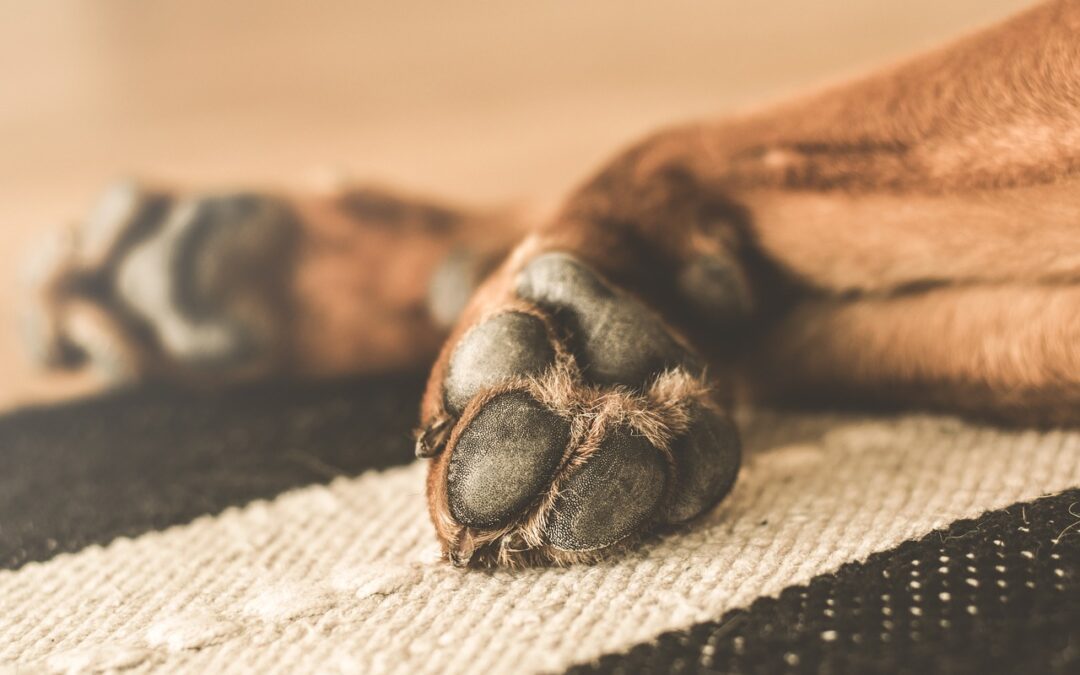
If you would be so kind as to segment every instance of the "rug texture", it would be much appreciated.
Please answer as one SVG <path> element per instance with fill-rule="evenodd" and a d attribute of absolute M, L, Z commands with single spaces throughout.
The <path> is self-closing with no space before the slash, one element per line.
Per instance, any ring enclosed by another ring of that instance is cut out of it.
<path fill-rule="evenodd" d="M 680 531 L 648 542 L 642 549 L 599 565 L 517 571 L 461 571 L 440 561 L 422 495 L 424 466 L 412 461 L 409 434 L 421 380 L 405 376 L 310 385 L 264 383 L 204 396 L 152 387 L 62 406 L 13 413 L 0 420 L 0 664 L 12 672 L 558 672 L 566 670 L 617 672 L 1075 672 L 1080 663 L 1080 470 L 1080 432 L 1003 430 L 943 417 L 912 415 L 895 417 L 757 412 L 740 416 L 747 453 L 736 489 L 719 507 Z"/>

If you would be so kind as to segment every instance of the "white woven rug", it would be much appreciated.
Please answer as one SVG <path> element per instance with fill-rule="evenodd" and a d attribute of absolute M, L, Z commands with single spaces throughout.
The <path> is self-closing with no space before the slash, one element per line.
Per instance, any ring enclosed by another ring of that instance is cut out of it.
<path fill-rule="evenodd" d="M 418 464 L 302 489 L 167 529 L 0 573 L 0 669 L 15 672 L 88 672 L 114 670 L 204 672 L 551 672 L 724 612 L 962 518 L 1080 484 L 1080 433 L 1001 431 L 937 417 L 867 418 L 762 414 L 742 424 L 749 452 L 735 492 L 702 522 L 626 557 L 599 566 L 492 573 L 456 570 L 439 561 L 422 496 L 423 466 Z"/>

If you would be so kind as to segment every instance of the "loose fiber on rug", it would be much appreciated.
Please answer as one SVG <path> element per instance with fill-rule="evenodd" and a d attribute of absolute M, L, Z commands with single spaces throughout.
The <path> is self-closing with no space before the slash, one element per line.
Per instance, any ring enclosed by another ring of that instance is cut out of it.
<path fill-rule="evenodd" d="M 927 415 L 873 416 L 756 412 L 741 419 L 747 451 L 735 492 L 707 516 L 628 555 L 598 565 L 516 571 L 461 571 L 440 561 L 422 495 L 424 466 L 411 460 L 410 431 L 420 379 L 402 376 L 301 386 L 286 383 L 253 385 L 205 396 L 152 387 L 56 407 L 21 411 L 0 419 L 0 668 L 16 672 L 560 672 L 569 668 L 607 672 L 1077 672 L 1080 645 L 1080 432 L 1005 430 Z"/>

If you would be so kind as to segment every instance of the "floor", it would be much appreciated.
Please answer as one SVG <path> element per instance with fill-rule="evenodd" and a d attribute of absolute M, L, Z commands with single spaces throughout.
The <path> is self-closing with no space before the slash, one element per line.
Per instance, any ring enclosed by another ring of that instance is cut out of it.
<path fill-rule="evenodd" d="M 88 377 L 45 377 L 25 362 L 14 328 L 18 305 L 28 299 L 15 281 L 21 259 L 40 233 L 83 214 L 104 184 L 117 177 L 135 175 L 191 186 L 316 184 L 339 175 L 387 183 L 470 201 L 547 208 L 621 144 L 659 125 L 760 103 L 824 81 L 857 73 L 1031 4 L 1022 0 L 836 0 L 748 3 L 731 0 L 673 0 L 663 3 L 553 0 L 543 3 L 337 1 L 312 6 L 278 0 L 137 2 L 112 0 L 0 4 L 0 216 L 1 275 L 9 275 L 0 292 L 0 407 L 72 395 L 97 386 Z"/>
<path fill-rule="evenodd" d="M 1006 430 L 939 416 L 756 412 L 738 415 L 744 446 L 741 475 L 730 495 L 691 524 L 596 565 L 465 572 L 440 560 L 423 493 L 425 463 L 416 461 L 407 435 L 421 378 L 383 378 L 323 384 L 236 387 L 207 397 L 156 388 L 0 417 L 0 672 L 248 673 L 552 673 L 604 657 L 584 672 L 681 673 L 1080 673 L 1080 432 L 1059 430 Z"/>

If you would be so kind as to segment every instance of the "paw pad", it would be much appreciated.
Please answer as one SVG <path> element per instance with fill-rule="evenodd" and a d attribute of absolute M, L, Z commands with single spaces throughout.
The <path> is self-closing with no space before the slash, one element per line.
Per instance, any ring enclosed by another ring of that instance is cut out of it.
<path fill-rule="evenodd" d="M 664 326 L 654 313 L 571 256 L 556 253 L 540 256 L 525 266 L 515 281 L 519 303 L 484 318 L 463 335 L 450 354 L 442 382 L 443 415 L 454 425 L 444 450 L 435 457 L 432 472 L 433 517 L 448 558 L 461 564 L 517 564 L 592 560 L 661 526 L 683 522 L 707 510 L 730 489 L 739 465 L 739 443 L 734 427 L 716 408 L 705 384 L 702 361 Z"/>
<path fill-rule="evenodd" d="M 559 488 L 558 497 L 551 512 L 548 537 L 554 547 L 567 551 L 590 551 L 609 546 L 631 534 L 652 515 L 664 491 L 666 469 L 662 454 L 644 438 L 620 427 L 606 436 L 593 453 L 586 458 L 583 465 L 573 471 Z"/>
<path fill-rule="evenodd" d="M 510 379 L 538 374 L 554 362 L 555 352 L 542 320 L 533 315 L 513 311 L 498 314 L 475 326 L 462 338 L 451 355 L 444 387 L 446 407 L 452 412 L 460 413 L 471 399 L 482 391 Z"/>
<path fill-rule="evenodd" d="M 496 396 L 486 403 L 466 425 L 457 440 L 448 468 L 448 493 L 450 510 L 456 520 L 466 525 L 476 527 L 494 527 L 502 524 L 528 505 L 552 477 L 564 454 L 570 439 L 570 429 L 567 423 L 524 392 L 512 391 Z"/>
<path fill-rule="evenodd" d="M 271 196 L 240 193 L 185 199 L 122 182 L 106 192 L 100 203 L 84 221 L 61 239 L 62 245 L 34 270 L 32 283 L 38 288 L 40 299 L 27 313 L 27 336 L 48 366 L 72 367 L 87 361 L 115 377 L 197 373 L 214 379 L 230 372 L 244 372 L 272 361 L 283 348 L 289 300 L 284 285 L 293 258 L 299 225 L 287 204 Z"/>
<path fill-rule="evenodd" d="M 693 369 L 701 365 L 691 352 L 679 344 L 647 308 L 609 284 L 578 260 L 565 254 L 550 253 L 538 257 L 528 264 L 517 278 L 517 292 L 520 296 L 553 313 L 567 325 L 573 336 L 572 347 L 588 380 L 597 384 L 639 386 L 657 373 L 669 367 L 685 365 Z"/>

